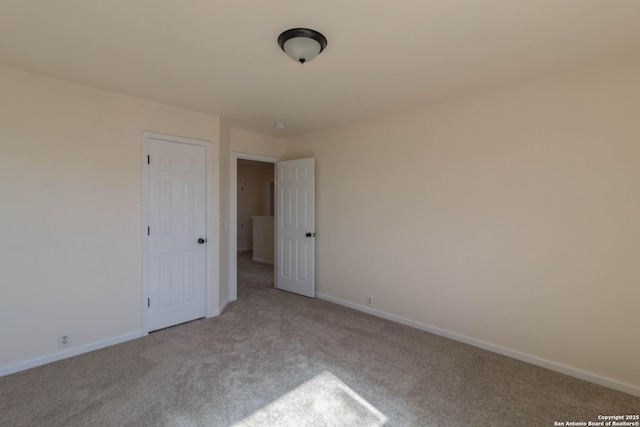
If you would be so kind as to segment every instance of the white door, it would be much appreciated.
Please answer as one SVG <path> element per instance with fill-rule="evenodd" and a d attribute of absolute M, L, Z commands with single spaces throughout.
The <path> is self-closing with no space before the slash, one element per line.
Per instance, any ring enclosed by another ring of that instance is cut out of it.
<path fill-rule="evenodd" d="M 314 158 L 302 159 L 278 162 L 276 168 L 276 216 L 277 220 L 276 243 L 276 274 L 277 288 L 310 297 L 315 297 L 315 188 Z"/>
<path fill-rule="evenodd" d="M 206 313 L 205 294 L 206 266 L 206 147 L 149 138 L 148 148 L 149 160 L 147 167 L 148 209 L 148 281 L 147 320 L 148 330 L 152 331 L 203 317 Z"/>

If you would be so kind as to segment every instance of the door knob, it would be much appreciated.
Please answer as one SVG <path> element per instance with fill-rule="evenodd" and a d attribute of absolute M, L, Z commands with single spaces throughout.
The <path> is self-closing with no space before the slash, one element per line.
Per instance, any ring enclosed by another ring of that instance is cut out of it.
<path fill-rule="evenodd" d="M 316 233 L 312 233 L 308 232 L 306 233 L 306 237 L 315 237 Z"/>
<path fill-rule="evenodd" d="M 199 238 L 198 241 L 199 244 L 204 244 L 206 241 L 207 240 L 203 238 Z"/>

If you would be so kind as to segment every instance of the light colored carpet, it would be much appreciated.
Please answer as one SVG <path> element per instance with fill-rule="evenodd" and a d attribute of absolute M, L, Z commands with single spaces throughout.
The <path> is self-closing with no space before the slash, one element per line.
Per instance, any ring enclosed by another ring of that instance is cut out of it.
<path fill-rule="evenodd" d="M 250 262 L 251 252 L 239 253 L 239 298 L 218 318 L 197 321 L 153 333 L 147 337 L 0 378 L 0 426 L 87 426 L 91 425 L 180 426 L 334 425 L 447 426 L 552 426 L 554 421 L 595 420 L 599 414 L 639 413 L 640 398 L 618 392 L 323 301 L 305 298 L 272 288 L 272 267 Z"/>
<path fill-rule="evenodd" d="M 384 426 L 388 419 L 374 407 L 334 376 L 325 371 L 306 382 L 234 425 L 234 427 L 265 426 L 283 426 L 291 427 L 314 426 L 349 426 L 353 427 Z"/>

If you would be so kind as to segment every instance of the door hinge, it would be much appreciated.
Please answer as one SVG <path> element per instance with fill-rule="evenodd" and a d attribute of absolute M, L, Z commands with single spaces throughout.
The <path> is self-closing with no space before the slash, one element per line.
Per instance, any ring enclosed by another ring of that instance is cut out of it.
<path fill-rule="evenodd" d="M 150 228 L 148 225 L 147 230 L 147 234 L 149 237 L 150 233 Z"/>
<path fill-rule="evenodd" d="M 147 163 L 149 166 L 150 162 L 150 155 L 148 155 L 147 158 Z"/>
<path fill-rule="evenodd" d="M 147 304 L 148 302 L 148 307 L 150 307 L 150 298 L 148 298 Z"/>

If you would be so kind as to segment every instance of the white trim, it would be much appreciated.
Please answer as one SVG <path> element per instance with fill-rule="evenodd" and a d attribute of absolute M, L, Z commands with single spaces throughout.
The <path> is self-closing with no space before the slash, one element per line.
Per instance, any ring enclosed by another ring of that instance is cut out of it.
<path fill-rule="evenodd" d="M 640 387 L 618 381 L 555 362 L 513 350 L 460 334 L 452 332 L 436 327 L 418 322 L 399 316 L 395 315 L 320 293 L 316 293 L 317 298 L 344 306 L 382 318 L 427 332 L 480 348 L 531 364 L 561 373 L 599 385 L 640 397 Z"/>
<path fill-rule="evenodd" d="M 0 377 L 61 360 L 107 347 L 142 337 L 142 331 L 134 331 L 126 334 L 77 347 L 45 356 L 29 360 L 13 365 L 2 368 L 0 368 Z"/>
<path fill-rule="evenodd" d="M 252 260 L 254 262 L 270 265 L 274 265 L 274 262 L 269 260 L 253 257 Z"/>
<path fill-rule="evenodd" d="M 238 159 L 243 159 L 276 164 L 280 159 L 278 158 L 244 153 L 233 151 L 231 157 L 231 177 L 230 175 L 231 189 L 230 235 L 229 272 L 229 300 L 233 302 L 237 300 L 237 220 L 237 165 Z M 274 180 L 275 178 L 275 166 L 274 168 Z"/>
<path fill-rule="evenodd" d="M 227 298 L 222 304 L 220 308 L 215 310 L 214 309 L 214 314 L 210 317 L 216 317 L 220 315 L 224 311 L 227 306 L 231 301 L 230 298 Z"/>
<path fill-rule="evenodd" d="M 216 316 L 217 308 L 212 307 L 211 298 L 214 290 L 218 291 L 212 280 L 212 253 L 217 253 L 211 245 L 218 245 L 218 239 L 214 235 L 211 221 L 212 215 L 211 194 L 212 163 L 211 159 L 212 147 L 211 141 L 207 141 L 143 131 L 142 136 L 142 165 L 141 169 L 142 181 L 142 224 L 141 228 L 142 236 L 142 302 L 141 306 L 142 322 L 142 336 L 148 335 L 149 329 L 146 313 L 148 293 L 148 241 L 147 237 L 148 215 L 148 189 L 147 158 L 149 154 L 149 139 L 155 139 L 178 143 L 201 146 L 205 148 L 206 157 L 205 200 L 206 211 L 205 236 L 207 242 L 205 249 L 205 318 Z"/>

